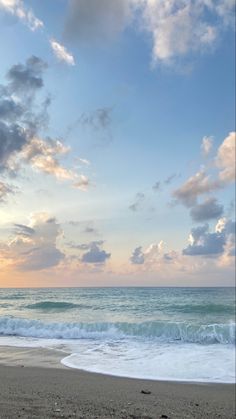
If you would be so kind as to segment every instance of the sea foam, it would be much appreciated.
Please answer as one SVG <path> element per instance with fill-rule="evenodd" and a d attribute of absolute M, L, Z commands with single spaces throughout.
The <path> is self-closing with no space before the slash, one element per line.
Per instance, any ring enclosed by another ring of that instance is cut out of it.
<path fill-rule="evenodd" d="M 41 321 L 10 317 L 5 316 L 0 319 L 0 335 L 5 336 L 16 336 L 42 338 L 63 339 L 101 339 L 108 338 L 112 339 L 131 338 L 133 337 L 141 339 L 154 339 L 166 342 L 179 341 L 187 343 L 210 344 L 235 344 L 235 323 L 223 324 L 202 324 L 198 325 L 184 322 L 164 322 L 154 321 L 138 323 L 130 323 L 124 322 L 112 323 L 108 322 L 84 323 L 62 323 L 58 322 L 48 323 Z"/>

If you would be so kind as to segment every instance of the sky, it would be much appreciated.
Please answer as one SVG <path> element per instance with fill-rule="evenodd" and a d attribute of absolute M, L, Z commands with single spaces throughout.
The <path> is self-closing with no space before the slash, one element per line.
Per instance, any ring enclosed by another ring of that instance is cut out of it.
<path fill-rule="evenodd" d="M 234 286 L 235 228 L 235 111 L 234 0 L 58 0 L 41 2 L 36 0 L 0 0 L 0 287 L 151 286 Z"/>

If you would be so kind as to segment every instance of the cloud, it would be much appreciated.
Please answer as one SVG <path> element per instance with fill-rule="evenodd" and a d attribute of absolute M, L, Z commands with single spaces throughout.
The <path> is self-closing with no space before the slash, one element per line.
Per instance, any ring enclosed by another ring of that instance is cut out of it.
<path fill-rule="evenodd" d="M 0 0 L 0 12 L 3 11 L 15 17 L 27 25 L 30 30 L 35 31 L 39 29 L 44 27 L 43 22 L 34 15 L 32 9 L 26 8 L 23 0 Z M 64 46 L 54 39 L 50 39 L 49 42 L 53 52 L 59 61 L 67 63 L 69 65 L 75 65 L 75 61 L 73 55 L 66 50 L 65 46 Z"/>
<path fill-rule="evenodd" d="M 209 220 L 218 218 L 222 216 L 224 210 L 223 206 L 218 203 L 216 198 L 212 197 L 213 198 L 207 198 L 203 203 L 195 205 L 192 209 L 191 208 L 190 214 L 193 220 L 193 221 L 200 222 L 208 221 Z"/>
<path fill-rule="evenodd" d="M 231 132 L 223 141 L 219 148 L 218 147 L 217 155 L 212 161 L 213 165 L 218 168 L 218 174 L 213 178 L 207 174 L 205 169 L 202 169 L 190 178 L 180 187 L 173 192 L 173 195 L 176 200 L 186 206 L 191 208 L 198 204 L 198 200 L 199 196 L 210 193 L 215 190 L 223 188 L 228 184 L 235 181 L 235 132 Z M 210 151 L 209 137 L 203 137 L 206 139 L 204 144 L 205 150 Z M 203 210 L 202 205 L 196 209 L 196 212 Z M 208 209 L 209 207 L 209 201 L 208 203 Z M 195 213 L 194 209 L 192 213 Z"/>
<path fill-rule="evenodd" d="M 224 253 L 225 247 L 230 239 L 232 242 L 232 238 L 235 234 L 235 223 L 230 220 L 226 220 L 224 217 L 217 222 L 214 232 L 209 232 L 209 225 L 207 224 L 192 229 L 189 238 L 189 244 L 187 248 L 183 249 L 183 254 L 190 256 L 200 256 L 211 257 L 220 255 Z"/>
<path fill-rule="evenodd" d="M 234 182 L 235 180 L 235 151 L 236 133 L 234 132 L 230 132 L 228 136 L 225 139 L 219 148 L 218 151 L 216 159 L 216 164 L 220 169 L 219 178 L 222 182 L 228 184 L 226 183 Z"/>
<path fill-rule="evenodd" d="M 87 243 L 77 244 L 71 243 L 73 242 L 67 243 L 67 245 L 70 249 L 79 250 L 80 252 L 84 252 L 80 258 L 80 261 L 87 264 L 103 264 L 111 257 L 111 253 L 107 253 L 106 251 L 101 248 L 103 246 L 104 242 L 103 240 L 96 240 L 98 241 L 94 241 Z"/>
<path fill-rule="evenodd" d="M 155 263 L 162 252 L 163 246 L 163 241 L 161 241 L 157 244 L 155 243 L 148 246 L 144 251 L 141 246 L 135 248 L 131 256 L 130 260 L 132 264 L 137 265 L 142 265 L 144 264 L 151 265 Z"/>
<path fill-rule="evenodd" d="M 97 137 L 100 137 L 100 140 L 104 143 L 110 143 L 113 137 L 111 128 L 112 120 L 112 114 L 113 108 L 108 107 L 99 108 L 94 110 L 90 112 L 83 112 L 74 125 L 75 126 L 78 124 L 82 125 L 85 128 L 87 128 L 95 132 Z"/>
<path fill-rule="evenodd" d="M 13 239 L 9 240 L 8 244 L 0 243 L 0 248 L 4 258 L 9 261 L 10 265 L 17 270 L 28 271 L 34 271 L 41 270 L 53 267 L 59 264 L 64 259 L 65 255 L 57 248 L 57 240 L 61 234 L 61 228 L 55 218 L 51 218 L 47 213 L 36 213 L 31 216 L 31 219 L 29 225 L 19 224 L 15 224 L 14 228 L 15 236 Z"/>
<path fill-rule="evenodd" d="M 50 43 L 51 47 L 55 55 L 58 59 L 60 61 L 64 62 L 69 65 L 75 65 L 75 61 L 73 55 L 66 50 L 65 46 L 64 46 L 55 40 L 51 38 Z"/>
<path fill-rule="evenodd" d="M 69 40 L 80 43 L 96 42 L 101 41 L 108 41 L 111 39 L 123 30 L 130 15 L 130 2 L 126 0 L 99 0 L 99 2 L 92 0 L 70 0 L 68 13 L 65 25 L 65 37 Z"/>
<path fill-rule="evenodd" d="M 41 130 L 47 128 L 49 118 L 48 113 L 48 108 L 51 102 L 50 98 L 46 97 L 40 105 L 37 102 L 37 93 L 40 92 L 43 86 L 43 74 L 48 65 L 38 57 L 33 56 L 26 60 L 26 64 L 17 64 L 11 67 L 7 74 L 7 78 L 9 82 L 6 86 L 0 86 L 0 171 L 15 175 L 21 169 L 22 165 L 29 165 L 34 169 L 38 171 L 55 177 L 60 180 L 71 180 L 86 183 L 82 175 L 78 180 L 78 175 L 73 171 L 62 166 L 60 159 L 71 150 L 64 145 L 61 141 L 47 137 L 43 139 L 40 133 Z"/>
<path fill-rule="evenodd" d="M 99 108 L 89 113 L 83 113 L 79 119 L 79 121 L 82 125 L 91 127 L 96 130 L 99 129 L 106 129 L 110 126 L 111 122 L 111 118 L 112 108 L 106 107 L 102 108 Z"/>
<path fill-rule="evenodd" d="M 204 51 L 214 45 L 220 34 L 223 26 L 233 25 L 233 16 L 234 10 L 233 1 L 218 0 L 214 2 L 206 0 L 188 1 L 190 0 L 171 0 L 167 2 L 160 0 L 136 0 L 135 3 L 141 7 L 141 20 L 140 25 L 146 32 L 151 34 L 153 45 L 153 49 L 152 54 L 154 63 L 159 62 L 170 64 L 178 57 L 183 57 L 191 52 Z"/>
<path fill-rule="evenodd" d="M 36 17 L 35 16 L 32 10 L 25 7 L 24 4 L 23 0 L 0 0 L 0 11 L 2 10 L 1 9 L 5 12 L 16 17 L 20 20 L 24 22 L 32 31 L 34 31 L 43 27 L 43 22 Z"/>
<path fill-rule="evenodd" d="M 9 82 L 6 86 L 0 86 L 0 169 L 1 171 L 10 169 L 11 158 L 17 153 L 21 151 L 25 145 L 29 143 L 33 134 L 37 129 L 37 119 L 38 115 L 33 114 L 33 102 L 36 91 L 40 90 L 43 86 L 42 74 L 46 67 L 46 63 L 37 57 L 33 56 L 27 60 L 25 64 L 18 64 L 11 67 L 7 74 Z M 42 115 L 40 115 L 40 120 L 42 119 Z"/>
<path fill-rule="evenodd" d="M 201 149 L 204 157 L 207 157 L 210 153 L 212 149 L 213 145 L 213 137 L 209 136 L 204 136 L 202 140 Z"/>
<path fill-rule="evenodd" d="M 0 140 L 1 138 L 0 145 L 0 171 L 11 170 L 10 159 L 14 154 L 20 151 L 27 142 L 29 138 L 26 131 L 21 127 L 18 124 L 14 123 L 10 126 L 6 124 L 0 120 Z"/>
<path fill-rule="evenodd" d="M 24 161 L 31 164 L 32 167 L 46 174 L 52 175 L 61 180 L 67 180 L 74 179 L 75 175 L 72 171 L 65 168 L 61 166 L 56 156 L 60 156 L 65 154 L 69 152 L 69 148 L 64 146 L 60 141 L 51 139 L 44 140 L 35 137 L 31 139 L 30 143 L 26 145 L 20 155 L 20 158 Z"/>
<path fill-rule="evenodd" d="M 144 254 L 141 246 L 140 246 L 136 248 L 135 248 L 130 259 L 131 263 L 134 264 L 144 264 L 145 258 L 144 259 Z"/>
<path fill-rule="evenodd" d="M 188 179 L 181 187 L 177 189 L 173 192 L 173 196 L 177 199 L 177 201 L 188 207 L 192 207 L 197 203 L 197 199 L 200 195 L 208 193 L 215 189 L 220 188 L 220 183 L 216 180 L 211 180 L 209 174 L 208 176 L 204 169 L 198 172 L 193 176 Z"/>
<path fill-rule="evenodd" d="M 170 0 L 166 2 L 162 0 L 100 0 L 99 4 L 93 0 L 70 0 L 69 9 L 65 25 L 65 35 L 67 39 L 80 43 L 85 43 L 110 41 L 127 27 L 131 25 L 140 31 L 149 35 L 152 41 L 152 57 L 153 63 L 171 64 L 178 59 L 200 51 L 207 51 L 215 45 L 225 27 L 234 27 L 234 0 L 219 0 L 215 1 L 203 0 L 190 1 L 186 0 Z"/>
<path fill-rule="evenodd" d="M 172 182 L 175 178 L 180 176 L 181 175 L 177 173 L 173 173 L 164 180 L 164 183 L 167 185 L 171 184 Z"/>
<path fill-rule="evenodd" d="M 136 212 L 142 208 L 142 205 L 145 199 L 145 194 L 140 192 L 136 194 L 134 203 L 129 206 L 129 209 L 134 212 Z"/>
<path fill-rule="evenodd" d="M 74 188 L 84 191 L 88 191 L 87 190 L 90 185 L 90 181 L 88 177 L 84 175 L 80 175 L 79 178 L 80 179 L 76 181 L 73 185 Z"/>
<path fill-rule="evenodd" d="M 89 224 L 84 228 L 83 232 L 87 234 L 92 234 L 97 235 L 98 233 L 97 229 L 90 224 Z"/>
<path fill-rule="evenodd" d="M 31 227 L 21 224 L 14 224 L 15 229 L 14 231 L 16 235 L 21 236 L 30 237 L 35 234 L 35 229 Z"/>
<path fill-rule="evenodd" d="M 101 249 L 95 244 L 96 245 L 92 245 L 88 252 L 84 253 L 81 259 L 83 263 L 101 264 L 105 263 L 107 259 L 111 258 L 111 254 Z"/>
<path fill-rule="evenodd" d="M 219 220 L 216 226 L 215 230 L 219 233 L 221 234 L 225 232 L 226 234 L 226 242 L 224 248 L 224 252 L 220 257 L 218 262 L 220 267 L 224 267 L 232 265 L 232 259 L 233 261 L 236 255 L 235 238 L 235 222 L 224 217 Z M 235 272 L 235 263 L 234 266 L 233 264 Z"/>
<path fill-rule="evenodd" d="M 5 183 L 4 184 L 1 180 L 0 183 L 0 203 L 1 203 L 5 202 L 7 197 L 9 197 L 7 196 L 14 193 L 14 192 L 13 188 Z"/>
<path fill-rule="evenodd" d="M 35 56 L 31 56 L 31 57 L 27 59 L 25 64 L 19 64 L 13 65 L 7 73 L 7 77 L 9 81 L 9 85 L 8 88 L 11 93 L 16 93 L 20 94 L 21 93 L 26 94 L 28 91 L 31 95 L 35 91 L 43 87 L 43 80 L 42 76 L 44 71 L 47 67 L 47 64 L 40 58 Z"/>
<path fill-rule="evenodd" d="M 87 166 L 89 166 L 91 164 L 89 160 L 82 158 L 77 158 L 77 160 L 78 162 L 83 164 Z"/>

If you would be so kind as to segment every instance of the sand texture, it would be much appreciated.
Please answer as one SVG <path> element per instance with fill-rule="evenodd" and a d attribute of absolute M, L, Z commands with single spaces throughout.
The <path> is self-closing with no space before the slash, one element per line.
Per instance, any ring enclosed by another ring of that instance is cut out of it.
<path fill-rule="evenodd" d="M 0 418 L 26 418 L 30 419 L 37 418 L 126 418 L 133 419 L 164 418 L 179 419 L 192 418 L 207 418 L 211 419 L 224 418 L 230 419 L 235 417 L 235 397 L 233 385 L 219 384 L 202 384 L 163 382 L 131 379 L 108 376 L 69 369 L 60 365 L 59 361 L 60 355 L 53 352 L 35 349 L 0 348 Z M 9 367 L 12 358 L 16 359 L 14 365 Z"/>

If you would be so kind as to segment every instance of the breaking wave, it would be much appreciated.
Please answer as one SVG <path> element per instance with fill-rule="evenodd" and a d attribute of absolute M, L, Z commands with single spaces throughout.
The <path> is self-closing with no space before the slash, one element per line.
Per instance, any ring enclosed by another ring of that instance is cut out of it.
<path fill-rule="evenodd" d="M 93 323 L 49 323 L 33 320 L 5 316 L 0 318 L 0 336 L 16 336 L 51 339 L 117 339 L 128 338 L 151 339 L 156 339 L 165 342 L 175 342 L 177 341 L 187 343 L 210 344 L 235 344 L 235 323 L 219 324 L 194 324 L 182 322 L 166 322 L 154 321 L 139 323 L 118 322 L 118 323 L 103 322 Z"/>

